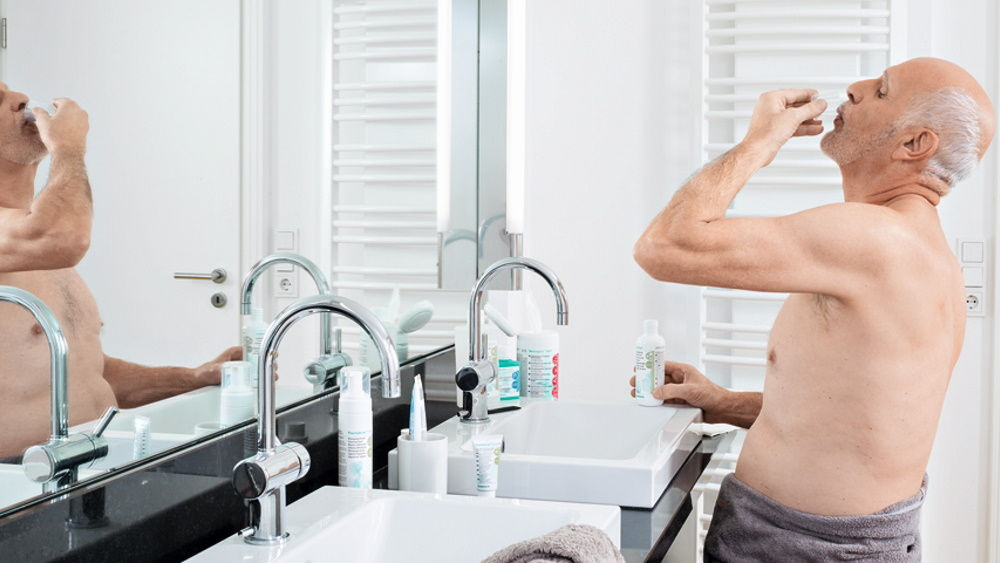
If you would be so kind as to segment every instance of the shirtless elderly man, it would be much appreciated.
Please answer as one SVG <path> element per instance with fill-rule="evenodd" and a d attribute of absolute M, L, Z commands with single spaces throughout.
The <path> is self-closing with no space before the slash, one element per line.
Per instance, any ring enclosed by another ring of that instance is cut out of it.
<path fill-rule="evenodd" d="M 827 105 L 810 90 L 782 90 L 761 95 L 744 140 L 692 178 L 653 221 L 634 247 L 636 261 L 655 279 L 680 283 L 791 293 L 770 332 L 764 393 L 734 393 L 717 386 L 689 365 L 668 364 L 666 384 L 655 391 L 657 398 L 702 407 L 708 422 L 728 422 L 750 428 L 735 473 L 724 481 L 705 545 L 705 561 L 920 560 L 919 513 L 926 488 L 925 472 L 946 390 L 963 342 L 965 315 L 963 277 L 935 211 L 941 197 L 973 169 L 990 144 L 994 130 L 994 108 L 980 84 L 960 67 L 942 60 L 921 57 L 889 68 L 880 78 L 853 83 L 821 148 L 841 169 L 845 201 L 778 218 L 724 218 L 726 208 L 755 171 L 769 164 L 789 137 L 822 133 L 819 117 Z"/>
<path fill-rule="evenodd" d="M 101 323 L 96 302 L 75 268 L 89 248 L 92 217 L 91 192 L 84 164 L 89 117 L 76 103 L 67 99 L 57 100 L 54 116 L 35 108 L 36 125 L 27 121 L 23 112 L 29 97 L 0 83 L 0 283 L 29 291 L 41 299 L 57 317 L 69 344 L 68 381 L 70 425 L 96 419 L 108 406 L 133 407 L 218 382 L 221 363 L 241 356 L 240 347 L 232 347 L 215 359 L 195 369 L 172 367 L 145 367 L 103 355 L 100 338 Z M 50 378 L 48 345 L 40 327 L 23 307 L 0 302 L 0 447 L 0 458 L 18 458 L 28 446 L 44 442 L 48 438 Z M 48 152 L 52 157 L 49 180 L 44 190 L 34 198 L 34 180 L 38 164 Z"/>

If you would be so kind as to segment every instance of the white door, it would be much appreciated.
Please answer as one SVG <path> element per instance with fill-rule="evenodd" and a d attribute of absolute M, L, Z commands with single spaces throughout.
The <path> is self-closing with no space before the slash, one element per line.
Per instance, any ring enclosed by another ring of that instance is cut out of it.
<path fill-rule="evenodd" d="M 238 0 L 139 2 L 132 0 L 6 0 L 7 38 L 2 79 L 13 89 L 23 91 L 33 98 L 66 96 L 77 100 L 90 116 L 87 164 L 94 196 L 95 219 L 91 247 L 79 270 L 93 291 L 105 322 L 103 341 L 106 354 L 141 363 L 195 366 L 215 356 L 227 346 L 238 344 L 240 266 L 239 262 L 240 4 Z M 223 284 L 196 280 L 174 280 L 174 272 L 208 273 L 219 267 L 230 275 Z M 210 301 L 213 294 L 224 293 L 229 304 L 217 309 Z M 44 185 L 48 169 L 41 169 L 37 184 Z"/>

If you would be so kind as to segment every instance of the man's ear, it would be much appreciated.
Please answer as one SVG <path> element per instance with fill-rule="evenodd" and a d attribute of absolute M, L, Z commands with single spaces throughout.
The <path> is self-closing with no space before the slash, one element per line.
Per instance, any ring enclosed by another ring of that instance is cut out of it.
<path fill-rule="evenodd" d="M 923 160 L 929 158 L 937 151 L 939 143 L 939 139 L 936 133 L 928 129 L 915 129 L 908 132 L 904 135 L 902 144 L 893 152 L 892 156 L 893 160 L 912 161 Z"/>

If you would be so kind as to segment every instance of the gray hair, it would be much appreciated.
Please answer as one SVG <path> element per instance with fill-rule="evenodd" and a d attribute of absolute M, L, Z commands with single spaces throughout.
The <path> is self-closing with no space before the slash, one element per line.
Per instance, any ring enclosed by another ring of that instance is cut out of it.
<path fill-rule="evenodd" d="M 940 195 L 945 195 L 954 184 L 968 176 L 975 167 L 979 159 L 980 132 L 978 106 L 971 96 L 956 88 L 945 88 L 918 97 L 905 112 L 899 121 L 899 126 L 904 127 L 912 126 L 925 127 L 935 132 L 939 139 L 939 146 L 928 162 L 923 172 L 944 182 L 948 186 Z"/>

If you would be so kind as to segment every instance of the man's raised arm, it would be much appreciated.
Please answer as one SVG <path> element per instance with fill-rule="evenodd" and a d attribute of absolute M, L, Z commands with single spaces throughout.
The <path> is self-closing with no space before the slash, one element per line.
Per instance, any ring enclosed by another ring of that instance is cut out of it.
<path fill-rule="evenodd" d="M 93 212 L 90 186 L 85 168 L 86 136 L 89 129 L 88 116 L 74 101 L 63 98 L 55 101 L 56 111 L 52 116 L 37 108 L 34 112 L 41 139 L 51 155 L 50 177 L 46 186 L 27 209 L 0 208 L 0 272 L 56 269 L 73 267 L 82 259 L 89 247 Z"/>
<path fill-rule="evenodd" d="M 887 248 L 894 244 L 891 226 L 894 212 L 883 207 L 859 203 L 846 203 L 825 206 L 778 218 L 724 218 L 728 205 L 755 172 L 772 161 L 782 145 L 792 136 L 816 135 L 822 132 L 822 124 L 816 119 L 824 110 L 827 104 L 821 99 L 810 101 L 814 92 L 810 90 L 784 90 L 762 94 L 756 106 L 747 135 L 741 143 L 700 171 L 678 191 L 668 205 L 652 222 L 635 245 L 634 258 L 652 277 L 662 281 L 766 291 L 817 293 L 839 296 L 860 286 L 858 279 L 870 273 L 886 253 L 873 239 L 883 241 Z M 871 236 L 874 224 L 881 229 L 878 237 Z"/>

